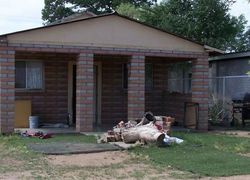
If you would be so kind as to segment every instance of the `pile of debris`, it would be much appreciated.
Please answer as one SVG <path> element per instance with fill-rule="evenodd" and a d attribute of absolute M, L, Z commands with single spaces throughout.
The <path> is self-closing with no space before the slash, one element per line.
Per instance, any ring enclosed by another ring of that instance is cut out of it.
<path fill-rule="evenodd" d="M 103 134 L 101 138 L 99 139 L 99 143 L 115 142 L 119 142 L 121 141 L 125 143 L 134 143 L 138 142 L 146 144 L 151 143 L 156 143 L 160 146 L 165 145 L 169 145 L 173 143 L 178 143 L 178 144 L 183 142 L 183 140 L 178 138 L 172 137 L 170 137 L 171 133 L 171 125 L 174 121 L 175 119 L 171 117 L 161 116 L 155 116 L 150 112 L 146 112 L 143 117 L 142 119 L 131 120 L 126 123 L 122 121 L 116 125 L 113 129 L 114 130 L 109 130 L 108 132 Z"/>

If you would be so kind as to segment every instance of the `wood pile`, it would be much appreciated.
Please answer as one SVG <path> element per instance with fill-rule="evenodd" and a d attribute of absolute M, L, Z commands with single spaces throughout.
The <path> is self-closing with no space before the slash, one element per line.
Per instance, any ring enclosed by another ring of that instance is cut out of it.
<path fill-rule="evenodd" d="M 171 133 L 171 125 L 174 121 L 175 119 L 171 117 L 161 116 L 155 116 L 150 112 L 146 112 L 148 113 L 145 113 L 142 119 L 131 120 L 126 123 L 122 121 L 116 125 L 113 129 L 114 130 L 110 130 L 102 136 L 99 140 L 100 143 L 115 142 L 122 141 L 126 143 L 135 143 L 139 141 L 139 142 L 147 144 L 148 143 L 157 143 L 158 145 L 162 145 L 165 135 L 170 135 Z"/>

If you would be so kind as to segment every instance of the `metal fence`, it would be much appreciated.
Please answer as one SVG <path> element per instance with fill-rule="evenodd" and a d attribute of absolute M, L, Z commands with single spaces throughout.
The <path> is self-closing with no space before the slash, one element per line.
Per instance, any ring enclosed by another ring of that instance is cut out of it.
<path fill-rule="evenodd" d="M 250 93 L 250 76 L 222 76 L 224 77 L 219 77 L 209 78 L 209 87 L 208 85 L 210 97 L 211 96 L 224 102 L 232 100 L 243 100 L 244 96 L 248 93 Z M 192 79 L 188 78 L 183 78 L 181 79 L 168 79 L 168 91 L 172 92 L 187 93 L 191 93 L 191 83 Z"/>
<path fill-rule="evenodd" d="M 245 95 L 248 93 L 250 93 L 250 76 L 223 76 L 225 77 L 220 77 L 210 78 L 209 81 L 209 89 L 210 95 L 217 99 L 219 99 L 223 101 L 223 103 L 234 100 L 243 100 Z"/>
<path fill-rule="evenodd" d="M 234 108 L 233 102 L 242 101 L 246 95 L 250 93 L 250 76 L 223 76 L 225 77 L 220 77 L 210 78 L 209 81 L 209 116 L 210 120 L 213 119 L 219 119 L 229 124 L 233 119 L 233 106 Z M 237 115 L 241 116 L 241 113 Z M 238 118 L 241 119 L 241 117 Z"/>
<path fill-rule="evenodd" d="M 209 107 L 210 117 L 215 115 L 217 117 L 211 117 L 214 118 L 218 118 L 221 120 L 226 120 L 226 122 L 230 122 L 232 120 L 233 102 L 234 101 L 242 101 L 247 94 L 250 94 L 250 76 L 226 76 L 222 77 L 219 77 L 209 78 L 209 82 L 208 86 L 209 92 Z M 170 92 L 176 92 L 184 94 L 191 93 L 192 85 L 191 81 L 193 81 L 189 78 L 185 78 L 181 79 L 168 79 L 168 89 L 166 89 Z"/>

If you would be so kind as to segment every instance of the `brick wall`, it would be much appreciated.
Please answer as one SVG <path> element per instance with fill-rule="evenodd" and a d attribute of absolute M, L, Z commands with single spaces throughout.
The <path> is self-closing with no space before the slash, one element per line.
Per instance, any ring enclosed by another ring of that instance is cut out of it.
<path fill-rule="evenodd" d="M 171 116 L 175 118 L 176 122 L 178 122 L 178 125 L 183 125 L 184 119 L 184 103 L 187 102 L 191 102 L 192 98 L 192 96 L 191 94 L 187 94 L 173 93 L 170 94 L 166 92 L 165 95 L 164 100 L 165 98 L 165 109 L 166 115 Z"/>
<path fill-rule="evenodd" d="M 15 69 L 14 65 L 15 59 L 15 51 L 7 50 L 8 49 L 4 50 L 0 50 L 0 133 L 9 133 L 13 132 L 14 128 L 14 104 L 15 96 L 14 98 L 15 90 L 14 92 L 15 73 Z"/>
<path fill-rule="evenodd" d="M 201 130 L 208 130 L 208 100 L 209 96 L 208 89 L 208 79 L 209 75 L 208 72 L 209 67 L 208 62 L 208 56 L 205 55 L 201 57 L 193 60 L 192 63 L 192 79 L 193 77 L 192 84 L 192 101 L 198 103 L 199 103 L 199 116 L 198 129 Z"/>
<path fill-rule="evenodd" d="M 90 53 L 80 53 L 77 58 L 77 64 L 76 93 L 76 130 L 79 132 L 88 131 L 92 131 L 93 129 L 94 117 L 94 91 L 93 93 L 94 87 L 94 55 Z"/>
<path fill-rule="evenodd" d="M 38 115 L 44 123 L 67 123 L 68 101 L 68 61 L 72 61 L 75 60 L 75 56 L 71 55 L 46 53 L 32 53 L 34 54 L 18 52 L 16 54 L 16 60 L 39 60 L 43 61 L 44 65 L 44 75 L 45 89 L 40 91 L 16 91 L 16 100 L 31 100 L 32 104 L 32 115 Z"/>
<path fill-rule="evenodd" d="M 128 89 L 128 120 L 133 119 L 140 117 L 144 114 L 145 110 L 145 56 L 137 55 L 132 55 L 129 61 Z"/>
<path fill-rule="evenodd" d="M 149 63 L 153 68 L 153 88 L 151 89 L 146 89 L 145 92 L 145 110 L 147 111 L 151 111 L 153 114 L 158 115 L 166 115 L 165 108 L 165 106 L 164 93 L 166 89 L 167 79 L 167 63 L 161 60 L 155 59 L 146 58 L 146 63 Z"/>
<path fill-rule="evenodd" d="M 153 88 L 150 90 L 146 90 L 145 93 L 145 106 L 146 111 L 150 111 L 154 113 L 152 114 L 159 115 L 165 115 L 175 117 L 178 124 L 182 124 L 183 123 L 184 115 L 184 102 L 190 102 L 192 97 L 191 94 L 171 93 L 167 92 L 168 67 L 170 62 L 171 62 L 171 59 L 153 58 L 147 58 L 145 63 L 149 63 L 152 64 L 153 68 Z"/>
<path fill-rule="evenodd" d="M 120 56 L 99 56 L 95 57 L 96 62 L 101 61 L 102 65 L 102 99 L 101 118 L 102 126 L 106 126 L 110 127 L 116 124 L 122 120 L 125 121 L 127 120 L 127 89 L 123 89 L 123 64 L 126 64 L 128 61 L 128 57 Z"/>

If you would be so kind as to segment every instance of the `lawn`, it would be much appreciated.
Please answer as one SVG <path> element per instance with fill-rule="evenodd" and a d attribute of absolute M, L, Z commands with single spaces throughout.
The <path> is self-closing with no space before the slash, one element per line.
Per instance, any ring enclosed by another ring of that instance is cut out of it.
<path fill-rule="evenodd" d="M 26 148 L 26 144 L 32 142 L 42 143 L 59 142 L 95 143 L 97 139 L 93 136 L 75 135 L 57 135 L 50 139 L 44 140 L 33 138 L 23 138 L 17 135 L 9 136 L 0 136 L 0 180 L 2 174 L 21 173 L 29 172 L 23 175 L 23 179 L 27 179 L 28 176 L 31 179 L 61 179 L 57 177 L 69 177 L 74 176 L 74 179 L 86 179 L 96 177 L 103 179 L 126 179 L 130 178 L 135 179 L 142 179 L 148 176 L 149 169 L 155 169 L 150 173 L 157 175 L 164 171 L 170 172 L 174 171 L 172 178 L 192 178 L 208 176 L 210 177 L 219 176 L 225 176 L 250 174 L 250 157 L 245 156 L 250 154 L 250 138 L 244 138 L 222 135 L 218 135 L 202 133 L 191 133 L 175 132 L 173 135 L 184 139 L 184 143 L 180 145 L 172 145 L 168 147 L 159 148 L 154 146 L 139 147 L 129 150 L 129 155 L 126 161 L 115 165 L 107 165 L 99 167 L 92 167 L 87 165 L 86 167 L 77 166 L 72 166 L 65 164 L 55 166 L 48 161 L 48 156 L 33 152 Z M 162 175 L 160 176 L 153 176 L 147 179 L 166 179 L 167 177 Z M 111 157 L 107 156 L 106 161 L 117 157 Z M 178 172 L 176 176 L 175 172 Z"/>
<path fill-rule="evenodd" d="M 173 135 L 181 138 L 185 140 L 185 143 L 164 148 L 158 148 L 153 146 L 148 148 L 135 148 L 132 152 L 137 154 L 141 156 L 147 156 L 153 164 L 167 167 L 172 166 L 170 167 L 176 168 L 183 171 L 187 171 L 204 176 L 227 176 L 245 174 L 250 174 L 250 157 L 244 156 L 244 154 L 250 153 L 250 138 L 244 138 L 221 135 L 194 133 L 180 133 L 177 132 Z"/>

